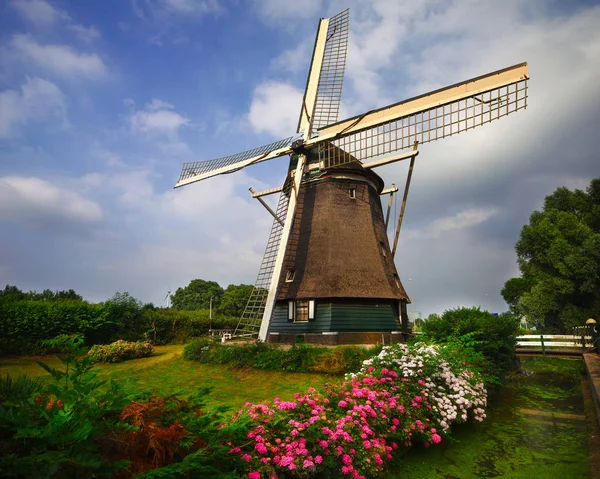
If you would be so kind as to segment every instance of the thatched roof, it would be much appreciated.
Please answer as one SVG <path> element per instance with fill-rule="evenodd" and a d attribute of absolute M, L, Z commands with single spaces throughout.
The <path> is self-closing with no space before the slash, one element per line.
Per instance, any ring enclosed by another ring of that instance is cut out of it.
<path fill-rule="evenodd" d="M 357 162 L 342 168 L 332 169 L 316 179 L 302 182 L 294 223 L 284 261 L 277 299 L 281 300 L 297 298 L 353 298 L 408 299 L 397 273 L 390 251 L 379 194 L 383 186 L 383 180 L 373 172 L 365 169 Z M 294 271 L 293 282 L 286 282 L 287 271 Z M 355 188 L 355 199 L 350 198 L 349 188 Z"/>

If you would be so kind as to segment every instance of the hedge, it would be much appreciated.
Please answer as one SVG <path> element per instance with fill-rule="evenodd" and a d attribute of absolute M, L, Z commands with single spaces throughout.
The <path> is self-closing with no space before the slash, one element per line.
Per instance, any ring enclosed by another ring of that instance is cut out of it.
<path fill-rule="evenodd" d="M 41 353 L 45 351 L 39 342 L 64 334 L 83 334 L 86 345 L 107 344 L 122 339 L 130 341 L 151 340 L 153 344 L 159 345 L 174 342 L 185 342 L 191 338 L 206 334 L 211 326 L 208 310 L 182 311 L 167 309 L 143 309 L 131 298 L 119 298 L 98 304 L 75 300 L 45 301 L 26 300 L 14 301 L 0 301 L 0 354 L 22 354 Z M 212 319 L 212 329 L 226 329 L 235 328 L 239 318 L 217 315 Z"/>

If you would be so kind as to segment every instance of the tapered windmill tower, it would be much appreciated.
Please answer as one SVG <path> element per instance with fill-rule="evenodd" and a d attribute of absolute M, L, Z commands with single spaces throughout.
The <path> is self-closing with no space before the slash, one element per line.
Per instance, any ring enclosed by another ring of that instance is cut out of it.
<path fill-rule="evenodd" d="M 297 135 L 252 150 L 221 158 L 184 164 L 176 188 L 218 175 L 232 173 L 255 163 L 289 156 L 289 169 L 281 187 L 261 192 L 250 191 L 267 209 L 274 219 L 255 287 L 234 336 L 257 337 L 263 341 L 282 335 L 381 332 L 397 331 L 408 326 L 406 304 L 410 301 L 401 282 L 394 260 L 418 145 L 466 131 L 527 107 L 527 63 L 519 64 L 350 118 L 338 122 L 348 38 L 349 11 L 345 10 L 334 17 L 320 20 L 299 119 Z M 392 195 L 398 190 L 393 186 L 386 189 L 382 178 L 373 171 L 377 167 L 401 160 L 411 160 L 392 248 L 387 235 Z M 280 194 L 276 209 L 272 210 L 262 198 L 271 194 Z M 383 213 L 381 195 L 389 195 L 387 213 Z"/>

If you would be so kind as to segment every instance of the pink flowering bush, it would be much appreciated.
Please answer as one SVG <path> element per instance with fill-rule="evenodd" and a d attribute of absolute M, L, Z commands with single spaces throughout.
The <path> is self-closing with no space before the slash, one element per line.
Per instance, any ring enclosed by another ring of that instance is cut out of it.
<path fill-rule="evenodd" d="M 453 423 L 465 421 L 470 417 L 480 421 L 485 417 L 486 393 L 480 374 L 469 370 L 466 365 L 451 359 L 457 353 L 446 347 L 418 344 L 413 346 L 399 345 L 384 347 L 378 356 L 365 362 L 358 373 L 348 375 L 343 383 L 320 394 L 311 387 L 305 395 L 296 394 L 293 401 L 282 401 L 276 397 L 272 406 L 249 404 L 237 415 L 250 420 L 253 426 L 247 436 L 248 441 L 231 449 L 231 454 L 238 454 L 247 465 L 249 479 L 293 477 L 306 477 L 316 474 L 325 474 L 356 479 L 375 476 L 382 471 L 396 449 L 422 443 L 427 447 L 441 442 Z"/>

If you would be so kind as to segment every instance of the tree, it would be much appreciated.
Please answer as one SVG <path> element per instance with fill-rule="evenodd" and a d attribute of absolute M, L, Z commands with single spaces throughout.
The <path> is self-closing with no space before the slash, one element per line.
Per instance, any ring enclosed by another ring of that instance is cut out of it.
<path fill-rule="evenodd" d="M 586 191 L 578 190 L 572 191 L 563 187 L 546 197 L 542 211 L 533 211 L 528 225 L 523 226 L 516 248 L 521 277 L 507 280 L 501 294 L 513 311 L 525 315 L 538 326 L 554 332 L 567 332 L 574 326 L 582 325 L 588 317 L 596 317 L 600 308 L 600 178 L 591 181 Z"/>
<path fill-rule="evenodd" d="M 245 284 L 236 285 L 230 284 L 225 290 L 221 299 L 219 310 L 222 314 L 238 317 L 242 315 L 254 286 Z"/>
<path fill-rule="evenodd" d="M 220 285 L 216 282 L 212 281 L 207 281 L 200 279 L 195 279 L 190 282 L 188 286 L 184 288 L 179 287 L 171 297 L 171 304 L 174 309 L 188 310 L 209 309 L 211 295 L 213 298 L 212 303 L 214 308 L 218 308 L 222 296 L 224 292 Z"/>
<path fill-rule="evenodd" d="M 12 301 L 21 300 L 26 298 L 26 294 L 16 286 L 6 285 L 4 290 L 0 290 L 0 300 L 7 301 Z"/>

